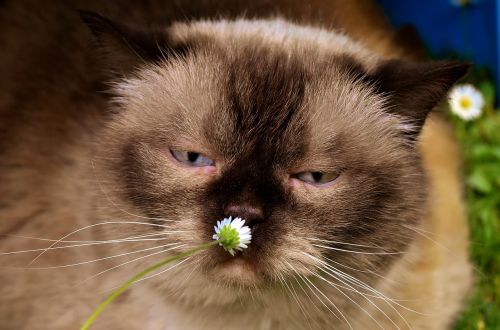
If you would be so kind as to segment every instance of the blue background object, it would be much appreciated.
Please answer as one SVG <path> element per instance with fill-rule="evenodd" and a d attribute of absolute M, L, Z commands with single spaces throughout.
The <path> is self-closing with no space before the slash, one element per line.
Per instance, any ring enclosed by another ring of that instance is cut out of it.
<path fill-rule="evenodd" d="M 499 40 L 500 32 L 500 0 L 478 0 L 472 1 L 466 6 L 457 5 L 458 0 L 378 0 L 393 26 L 399 27 L 409 23 L 416 27 L 418 32 L 433 56 L 440 57 L 448 57 L 452 54 L 460 56 L 459 58 L 472 61 L 475 65 L 480 67 L 484 66 L 490 69 L 497 86 L 497 95 L 499 95 L 500 77 L 499 67 L 500 63 L 500 44 Z"/>

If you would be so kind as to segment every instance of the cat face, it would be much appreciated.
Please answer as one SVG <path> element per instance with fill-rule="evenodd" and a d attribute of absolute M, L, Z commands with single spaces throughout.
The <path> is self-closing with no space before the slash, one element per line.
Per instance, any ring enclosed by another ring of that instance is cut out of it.
<path fill-rule="evenodd" d="M 253 233 L 250 247 L 233 257 L 220 248 L 212 248 L 193 258 L 197 269 L 186 268 L 172 273 L 172 279 L 194 273 L 191 285 L 202 291 L 211 288 L 269 287 L 280 281 L 325 270 L 325 260 L 332 260 L 348 273 L 352 267 L 383 273 L 403 253 L 414 235 L 411 227 L 417 225 L 425 211 L 425 179 L 415 146 L 417 137 L 426 115 L 455 81 L 465 73 L 467 66 L 448 62 L 417 64 L 380 59 L 347 38 L 326 31 L 299 27 L 279 21 L 204 22 L 174 25 L 153 38 L 151 32 L 135 32 L 95 15 L 85 13 L 84 17 L 111 55 L 108 60 L 119 73 L 113 85 L 115 100 L 114 110 L 97 140 L 96 165 L 107 198 L 101 199 L 108 216 L 117 216 L 131 220 L 138 217 L 152 226 L 137 226 L 132 234 L 165 234 L 168 242 L 182 249 L 210 241 L 217 221 L 228 216 L 243 217 Z M 157 279 L 156 284 L 168 289 L 174 285 Z M 146 44 L 154 39 L 154 46 Z"/>

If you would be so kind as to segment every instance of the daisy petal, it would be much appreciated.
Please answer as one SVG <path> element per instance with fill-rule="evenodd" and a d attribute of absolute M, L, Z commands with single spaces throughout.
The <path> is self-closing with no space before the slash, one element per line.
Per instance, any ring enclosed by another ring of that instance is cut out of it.
<path fill-rule="evenodd" d="M 232 255 L 235 256 L 235 250 L 241 251 L 246 248 L 248 248 L 248 244 L 250 244 L 252 236 L 251 236 L 249 227 L 244 225 L 246 220 L 238 217 L 234 218 L 230 217 L 229 218 L 225 218 L 221 221 L 217 221 L 217 225 L 214 228 L 215 234 L 211 237 L 215 240 L 218 241 L 220 246 L 221 246 Z"/>

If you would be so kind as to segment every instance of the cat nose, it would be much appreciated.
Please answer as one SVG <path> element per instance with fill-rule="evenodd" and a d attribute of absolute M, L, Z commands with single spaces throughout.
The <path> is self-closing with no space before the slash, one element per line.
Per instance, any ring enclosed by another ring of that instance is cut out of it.
<path fill-rule="evenodd" d="M 224 211 L 226 216 L 239 217 L 245 220 L 245 225 L 251 227 L 256 224 L 264 220 L 264 216 L 262 208 L 246 204 L 229 204 Z"/>

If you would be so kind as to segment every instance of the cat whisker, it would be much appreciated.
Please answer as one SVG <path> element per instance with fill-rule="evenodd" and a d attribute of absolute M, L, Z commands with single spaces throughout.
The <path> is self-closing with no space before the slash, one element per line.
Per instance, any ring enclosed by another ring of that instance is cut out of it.
<path fill-rule="evenodd" d="M 317 315 L 320 315 L 324 312 L 322 311 L 321 311 L 319 307 L 317 307 L 315 303 L 308 293 L 304 288 L 299 280 L 300 278 L 296 276 L 294 276 L 294 278 L 297 284 L 308 299 L 311 304 L 316 310 L 319 314 Z M 295 269 L 291 269 L 295 272 L 296 272 Z M 341 319 L 337 317 L 337 319 L 338 319 L 340 320 Z M 292 288 L 293 290 L 293 285 Z M 295 290 L 294 291 L 295 293 Z M 298 297 L 298 294 L 297 295 Z"/>
<path fill-rule="evenodd" d="M 87 229 L 93 228 L 93 227 L 106 225 L 113 224 L 126 224 L 143 225 L 155 227 L 165 228 L 169 228 L 169 226 L 148 223 L 144 222 L 124 221 L 106 221 L 108 222 L 103 222 L 90 225 L 80 228 L 64 236 L 63 237 L 52 244 L 32 260 L 28 265 L 29 266 L 31 265 L 44 254 L 50 249 L 56 245 L 63 240 L 77 233 Z"/>
<path fill-rule="evenodd" d="M 154 233 L 139 235 L 131 236 L 120 239 L 118 240 L 127 241 L 153 241 L 158 239 L 156 238 L 150 238 L 153 237 L 160 237 L 167 236 L 173 234 L 183 232 L 181 233 L 186 233 L 189 231 L 182 231 L 177 230 L 173 231 L 163 231 L 159 233 Z M 106 240 L 105 240 L 101 242 L 106 242 Z"/>
<path fill-rule="evenodd" d="M 158 276 L 165 273 L 170 270 L 177 267 L 191 259 L 193 257 L 188 257 L 184 259 L 179 261 L 173 265 L 155 274 L 150 275 L 146 277 L 140 279 L 134 282 L 134 284 L 150 279 Z"/>
<path fill-rule="evenodd" d="M 405 253 L 403 252 L 366 252 L 362 251 L 350 250 L 338 248 L 334 248 L 334 247 L 317 244 L 310 244 L 317 247 L 343 252 L 353 253 L 357 254 L 372 255 L 397 255 Z"/>
<path fill-rule="evenodd" d="M 197 263 L 191 270 L 188 275 L 184 278 L 182 282 L 180 282 L 179 287 L 183 287 L 186 282 L 188 282 L 193 273 L 200 267 L 201 263 Z"/>
<path fill-rule="evenodd" d="M 299 279 L 303 281 L 302 279 L 297 276 L 292 277 L 296 283 L 310 303 L 310 307 L 311 306 L 316 310 L 318 314 L 316 315 L 323 315 L 324 313 L 316 304 L 312 298 L 304 287 Z M 290 285 L 292 290 L 298 298 L 300 301 L 300 296 L 296 290 L 295 289 L 293 285 Z M 318 323 L 318 319 L 311 317 L 311 319 L 314 323 Z M 308 313 L 307 308 L 304 308 L 304 309 L 309 317 L 310 316 L 309 311 Z M 334 314 L 339 321 L 341 319 L 335 314 Z M 296 272 L 293 268 L 292 271 Z M 311 290 L 308 286 L 307 289 Z"/>
<path fill-rule="evenodd" d="M 403 305 L 392 299 L 387 297 L 383 294 L 367 284 L 360 280 L 348 274 L 343 272 L 332 266 L 323 261 L 312 256 L 310 257 L 314 258 L 328 269 L 334 273 L 326 273 L 345 284 L 347 283 L 340 279 L 342 278 L 355 286 L 357 286 L 369 291 L 378 296 L 383 300 L 384 300 L 389 307 L 396 312 L 396 313 L 404 322 L 409 329 L 411 328 L 407 321 L 397 309 L 393 305 L 393 304 L 412 312 L 424 315 Z"/>
<path fill-rule="evenodd" d="M 7 255 L 29 253 L 45 251 L 60 250 L 71 248 L 100 245 L 106 244 L 127 243 L 153 242 L 172 239 L 168 237 L 163 237 L 161 238 L 125 239 L 110 240 L 102 241 L 81 241 L 84 242 L 89 242 L 87 243 L 77 244 L 71 245 L 57 246 L 46 248 L 42 248 L 22 250 L 16 251 L 0 252 L 0 255 Z M 77 241 L 60 241 L 63 242 L 79 242 Z M 30 268 L 25 266 L 26 269 L 35 269 L 35 267 Z M 169 235 L 170 233 L 162 234 L 162 236 Z M 58 241 L 56 240 L 49 240 L 52 241 Z"/>
<path fill-rule="evenodd" d="M 92 260 L 83 261 L 83 262 L 69 264 L 56 266 L 40 267 L 24 267 L 24 269 L 37 270 L 45 270 L 63 268 L 73 267 L 88 264 L 120 257 L 143 252 L 162 248 L 174 245 L 179 243 L 169 243 L 171 244 L 167 244 L 138 250 L 124 253 L 121 253 L 116 255 L 104 257 Z"/>
<path fill-rule="evenodd" d="M 334 263 L 338 265 L 347 269 L 353 270 L 358 272 L 371 274 L 387 281 L 391 282 L 395 284 L 399 284 L 401 283 L 395 280 L 384 276 L 376 272 L 369 270 L 362 270 L 355 268 L 347 266 L 339 262 L 333 260 L 325 256 L 323 256 L 324 259 L 330 261 L 328 262 Z"/>
<path fill-rule="evenodd" d="M 288 292 L 290 296 L 294 299 L 305 318 L 310 329 L 312 329 L 312 327 L 309 320 L 311 317 L 306 311 L 303 307 L 303 306 L 298 297 L 298 296 L 295 291 L 291 289 L 287 282 L 281 274 L 276 275 L 282 286 L 286 288 L 285 292 Z"/>
<path fill-rule="evenodd" d="M 58 246 L 47 248 L 30 249 L 24 250 L 15 251 L 1 252 L 0 255 L 10 255 L 27 253 L 40 252 L 50 251 L 57 250 L 62 250 L 72 248 L 91 246 L 97 245 L 108 244 L 127 242 L 139 242 L 143 240 L 137 240 L 135 241 L 113 241 L 99 242 L 87 243 L 71 245 Z M 26 268 L 34 269 L 37 267 L 23 267 Z M 162 239 L 157 239 L 160 240 Z"/>
<path fill-rule="evenodd" d="M 402 226 L 406 228 L 411 230 L 417 234 L 429 240 L 441 248 L 449 251 L 446 247 L 441 244 L 434 239 L 430 237 L 430 235 L 434 235 L 432 232 L 426 231 L 422 229 L 407 225 L 403 224 Z"/>
<path fill-rule="evenodd" d="M 321 242 L 330 244 L 334 244 L 345 245 L 361 247 L 379 249 L 383 249 L 383 247 L 377 246 L 373 246 L 360 244 L 350 243 L 338 241 L 327 240 L 315 238 L 306 237 L 302 237 L 308 240 Z"/>
<path fill-rule="evenodd" d="M 380 307 L 368 298 L 369 295 L 361 293 L 352 286 L 351 287 L 347 282 L 353 283 L 354 286 L 359 286 L 337 273 L 332 270 L 331 271 L 323 270 L 326 274 L 346 285 L 350 286 L 354 291 L 360 294 L 383 315 L 398 329 L 401 328 L 395 323 L 393 319 L 386 314 Z M 411 329 L 410 325 L 408 324 L 406 320 L 402 315 L 393 305 L 393 300 L 389 299 L 382 295 L 380 295 L 374 298 L 383 300 L 391 309 L 395 311 L 398 316 L 402 319 L 409 329 Z M 362 289 L 368 289 L 364 286 L 360 286 Z M 342 280 L 343 277 L 346 281 Z"/>
<path fill-rule="evenodd" d="M 302 278 L 303 282 L 309 287 L 310 287 L 311 291 L 320 301 L 328 310 L 336 316 L 338 316 L 324 303 L 323 299 L 315 294 L 315 290 L 323 296 L 334 308 L 341 316 L 348 325 L 351 330 L 353 330 L 352 326 L 346 317 L 334 303 L 319 289 L 310 281 L 307 277 L 297 273 L 298 276 Z M 310 284 L 314 289 L 314 290 L 308 285 Z"/>
<path fill-rule="evenodd" d="M 321 310 L 311 296 L 309 295 L 308 290 L 311 291 L 312 289 L 306 285 L 305 289 L 301 282 L 306 282 L 301 278 L 295 275 L 295 280 L 298 285 L 302 291 L 309 301 L 311 305 L 316 310 L 318 314 L 316 315 L 324 315 L 324 311 Z M 317 325 L 318 321 L 317 319 L 313 319 L 314 323 Z M 340 320 L 340 319 L 336 314 L 332 314 L 336 317 L 336 319 Z"/>
<path fill-rule="evenodd" d="M 412 230 L 416 230 L 420 232 L 426 233 L 426 234 L 434 236 L 436 234 L 428 230 L 422 229 L 424 228 L 417 227 L 407 224 L 403 224 L 401 225 L 407 228 Z"/>
<path fill-rule="evenodd" d="M 341 290 L 342 286 L 335 285 L 335 284 L 316 273 L 311 271 L 309 271 L 312 275 L 326 282 L 358 307 L 366 314 L 367 314 L 369 318 L 373 320 L 380 328 L 385 329 L 371 314 L 354 300 L 346 294 Z M 363 298 L 368 300 L 369 302 L 373 304 L 373 302 L 363 294 L 361 293 L 357 290 L 351 287 L 351 290 L 355 292 L 360 294 Z"/>
<path fill-rule="evenodd" d="M 287 282 L 281 274 L 278 274 L 277 277 L 281 285 L 281 287 L 286 289 L 287 290 L 283 290 L 285 297 L 288 296 L 288 298 L 292 298 L 296 303 L 305 319 L 307 323 L 308 329 L 313 330 L 311 323 L 312 318 L 311 317 L 309 313 L 306 313 L 305 309 L 303 308 L 302 304 L 299 299 L 298 296 L 294 295 L 294 291 L 291 290 L 290 287 Z M 299 327 L 301 326 L 298 321 L 294 319 L 294 323 Z"/>
<path fill-rule="evenodd" d="M 375 294 L 379 298 L 384 300 L 388 300 L 392 302 L 396 301 L 387 297 L 362 281 L 344 272 L 329 264 L 324 261 L 317 258 L 311 255 L 308 255 L 313 259 L 323 265 L 323 270 L 329 270 L 335 274 L 336 276 L 340 276 L 356 286 L 362 288 Z"/>
<path fill-rule="evenodd" d="M 175 268 L 181 265 L 188 260 L 192 258 L 193 257 L 188 257 L 188 258 L 175 262 L 174 264 L 158 273 L 153 274 L 137 280 L 131 284 L 131 287 L 137 284 L 153 277 L 155 277 Z M 114 291 L 121 286 L 119 285 L 100 291 L 101 294 L 108 294 Z"/>
<path fill-rule="evenodd" d="M 350 291 L 352 291 L 360 295 L 378 310 L 398 329 L 400 329 L 388 315 L 384 312 L 363 293 L 358 290 L 333 274 L 329 272 L 322 267 L 321 270 L 335 279 L 339 281 L 348 287 Z M 337 290 L 343 295 L 357 306 L 375 322 L 379 327 L 384 328 L 370 313 L 340 289 L 341 286 L 335 284 L 316 273 L 310 271 L 313 275 L 321 279 Z M 307 253 L 303 253 L 308 256 L 312 259 L 317 262 L 321 262 L 322 261 Z"/>
<path fill-rule="evenodd" d="M 351 286 L 345 286 L 340 284 L 334 283 L 336 284 L 331 283 L 334 285 L 339 288 L 356 293 L 370 298 L 379 299 L 383 300 L 383 298 L 379 296 L 372 295 L 364 292 L 360 292 L 360 291 L 356 289 Z M 323 267 L 321 267 L 317 269 L 325 274 L 330 276 L 337 280 L 339 280 L 335 277 L 330 273 Z"/>
<path fill-rule="evenodd" d="M 373 271 L 369 270 L 362 270 L 347 266 L 333 260 L 326 257 L 323 258 L 327 260 L 340 266 L 348 269 L 357 271 L 363 273 L 368 273 L 389 281 L 397 283 L 397 282 L 391 279 L 385 277 Z M 376 248 L 383 249 L 382 247 L 378 246 L 371 246 L 359 244 L 349 243 L 337 241 L 326 240 L 314 238 L 310 238 L 304 237 L 306 239 L 314 241 L 319 241 L 327 243 L 338 244 L 350 245 L 355 246 L 370 248 Z"/>
<path fill-rule="evenodd" d="M 440 243 L 434 239 L 429 236 L 434 235 L 436 235 L 435 234 L 429 231 L 428 231 L 408 225 L 403 225 L 404 227 L 413 231 L 417 234 L 427 239 L 433 243 L 440 248 L 444 250 L 448 253 L 453 256 L 457 255 L 454 251 Z M 480 269 L 472 263 L 472 269 L 483 277 L 485 276 L 481 269 Z"/>
<path fill-rule="evenodd" d="M 306 277 L 300 274 L 292 265 L 285 261 L 288 265 L 302 280 L 306 286 L 308 286 L 311 291 L 321 303 L 324 307 L 328 309 L 336 318 L 340 320 L 340 319 L 337 314 L 330 309 L 326 304 L 315 292 L 311 287 L 311 286 L 327 300 L 341 316 L 346 322 L 351 330 L 352 329 L 353 329 L 350 323 L 345 316 L 331 300 L 320 290 Z"/>
<path fill-rule="evenodd" d="M 13 238 L 18 238 L 32 240 L 51 242 L 55 242 L 59 241 L 61 243 L 102 243 L 110 241 L 116 242 L 145 237 L 151 237 L 164 235 L 161 233 L 155 233 L 153 234 L 149 234 L 130 236 L 122 238 L 106 240 L 62 240 L 46 238 L 39 237 L 25 236 L 21 235 L 1 234 L 0 236 L 3 236 Z"/>
<path fill-rule="evenodd" d="M 78 286 L 83 284 L 110 271 L 121 267 L 134 262 L 140 260 L 169 251 L 179 248 L 183 247 L 187 244 L 184 244 L 178 243 L 179 245 L 160 251 L 136 258 L 133 259 L 115 266 L 111 267 L 93 275 L 76 285 Z"/>

